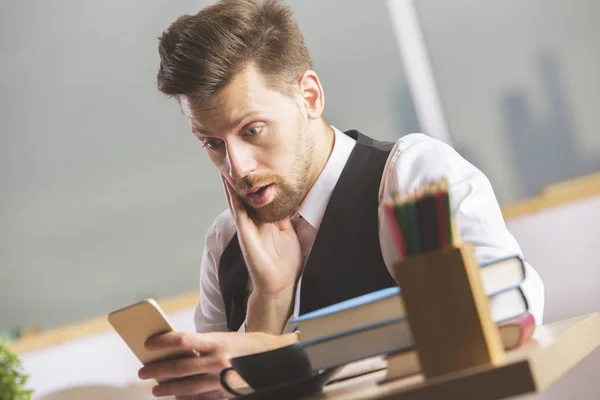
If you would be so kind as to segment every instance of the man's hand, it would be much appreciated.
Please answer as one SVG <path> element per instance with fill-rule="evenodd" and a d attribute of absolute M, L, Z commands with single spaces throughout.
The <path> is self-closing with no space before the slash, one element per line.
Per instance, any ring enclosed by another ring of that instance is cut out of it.
<path fill-rule="evenodd" d="M 259 330 L 275 334 L 280 334 L 291 313 L 296 283 L 301 273 L 303 264 L 300 244 L 295 231 L 289 219 L 273 223 L 263 223 L 255 221 L 248 216 L 244 203 L 228 182 L 222 178 L 229 207 L 236 223 L 240 245 L 253 286 L 253 291 L 249 306 L 247 331 Z M 256 312 L 252 311 L 253 306 Z"/>
<path fill-rule="evenodd" d="M 282 291 L 294 286 L 302 268 L 302 258 L 300 244 L 295 231 L 289 219 L 284 220 L 273 223 L 264 223 L 251 219 L 248 215 L 243 201 L 227 181 L 222 177 L 229 207 L 236 223 L 240 244 L 255 290 L 266 295 L 276 295 Z"/>
<path fill-rule="evenodd" d="M 298 340 L 296 334 L 290 334 L 277 336 L 260 333 L 221 332 L 207 333 L 193 333 L 171 332 L 153 337 L 147 340 L 145 345 L 148 350 L 168 349 L 173 350 L 193 350 L 197 352 L 197 356 L 155 362 L 147 365 L 140 369 L 138 374 L 141 379 L 154 379 L 160 382 L 152 391 L 155 396 L 175 396 L 179 399 L 217 399 L 226 394 L 219 382 L 219 375 L 222 369 L 230 366 L 229 358 L 273 349 L 294 343 Z M 234 372 L 228 374 L 228 382 L 234 387 L 243 387 L 248 385 Z"/>
<path fill-rule="evenodd" d="M 154 396 L 167 396 L 172 395 L 179 396 L 204 395 L 204 398 L 218 398 L 221 394 L 223 389 L 219 382 L 218 376 L 221 370 L 230 365 L 222 344 L 209 337 L 198 334 L 172 332 L 147 339 L 145 346 L 149 350 L 169 349 L 178 350 L 193 350 L 197 352 L 197 356 L 187 357 L 151 363 L 141 368 L 138 374 L 141 379 L 154 379 L 161 383 L 152 390 Z"/>

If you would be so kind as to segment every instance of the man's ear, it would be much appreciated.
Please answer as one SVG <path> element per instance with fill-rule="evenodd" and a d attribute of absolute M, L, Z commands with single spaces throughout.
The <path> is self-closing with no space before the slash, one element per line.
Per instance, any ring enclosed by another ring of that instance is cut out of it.
<path fill-rule="evenodd" d="M 306 70 L 299 79 L 298 83 L 303 101 L 307 111 L 307 114 L 310 119 L 317 119 L 322 116 L 324 108 L 324 93 L 319 79 L 315 71 Z"/>

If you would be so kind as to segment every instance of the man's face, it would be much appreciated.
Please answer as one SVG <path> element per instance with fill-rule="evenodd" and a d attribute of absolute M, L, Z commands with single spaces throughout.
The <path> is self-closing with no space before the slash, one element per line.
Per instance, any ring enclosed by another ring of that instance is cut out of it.
<path fill-rule="evenodd" d="M 221 174 L 232 186 L 247 206 L 249 214 L 254 219 L 266 222 L 278 221 L 291 216 L 296 212 L 305 194 L 314 147 L 313 138 L 308 128 L 308 118 L 302 107 L 302 103 L 268 87 L 264 76 L 252 66 L 240 73 L 211 100 L 202 101 L 185 96 L 181 96 L 181 105 L 194 133 L 202 142 L 211 160 Z"/>

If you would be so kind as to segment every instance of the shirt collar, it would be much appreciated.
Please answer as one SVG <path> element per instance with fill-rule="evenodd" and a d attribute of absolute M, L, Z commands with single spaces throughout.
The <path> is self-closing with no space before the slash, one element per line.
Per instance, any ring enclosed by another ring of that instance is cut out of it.
<path fill-rule="evenodd" d="M 333 126 L 331 126 L 334 132 L 334 144 L 333 149 L 324 168 L 312 187 L 307 194 L 298 211 L 293 218 L 301 216 L 312 226 L 318 230 L 324 215 L 327 205 L 340 176 L 353 149 L 356 144 L 356 141 Z"/>

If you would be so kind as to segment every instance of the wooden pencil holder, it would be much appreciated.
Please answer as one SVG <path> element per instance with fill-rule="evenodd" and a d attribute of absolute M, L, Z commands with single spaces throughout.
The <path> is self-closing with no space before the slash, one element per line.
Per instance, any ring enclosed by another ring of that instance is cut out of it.
<path fill-rule="evenodd" d="M 459 246 L 409 257 L 394 267 L 395 277 L 400 287 L 406 312 L 413 338 L 414 345 L 419 357 L 424 377 L 429 378 L 482 364 L 496 364 L 504 358 L 504 349 L 498 328 L 491 317 L 488 299 L 484 291 L 480 276 L 480 270 L 471 245 L 467 243 Z"/>

